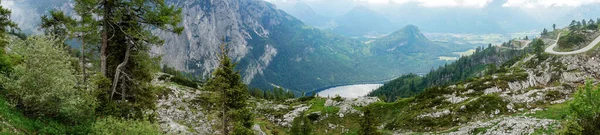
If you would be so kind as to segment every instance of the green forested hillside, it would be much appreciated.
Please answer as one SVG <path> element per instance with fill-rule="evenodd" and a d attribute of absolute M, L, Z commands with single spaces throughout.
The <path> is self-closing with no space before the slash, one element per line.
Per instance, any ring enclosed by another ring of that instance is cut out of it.
<path fill-rule="evenodd" d="M 422 73 L 426 72 L 431 68 L 445 63 L 448 61 L 439 60 L 437 56 L 456 56 L 452 52 L 464 51 L 472 48 L 476 45 L 466 44 L 462 45 L 429 41 L 419 30 L 416 26 L 409 25 L 385 37 L 374 39 L 369 42 L 362 42 L 358 40 L 326 32 L 313 28 L 304 26 L 301 22 L 292 21 L 282 23 L 280 27 L 274 28 L 277 32 L 268 38 L 253 38 L 249 44 L 272 44 L 277 50 L 277 54 L 273 59 L 268 67 L 264 69 L 262 75 L 257 75 L 249 85 L 264 89 L 270 89 L 275 86 L 279 86 L 299 92 L 304 91 L 308 92 L 325 87 L 343 84 L 358 83 L 381 82 L 398 75 L 413 72 Z M 245 67 L 253 62 L 249 60 L 260 58 L 265 50 L 265 47 L 256 47 L 247 57 L 251 59 L 242 59 L 239 67 Z"/>
<path fill-rule="evenodd" d="M 387 101 L 394 101 L 399 98 L 409 97 L 419 93 L 426 88 L 434 86 L 441 86 L 450 84 L 465 80 L 466 79 L 492 73 L 498 70 L 504 70 L 513 63 L 520 58 L 527 52 L 531 52 L 531 47 L 523 50 L 518 50 L 506 49 L 494 46 L 489 46 L 486 48 L 477 48 L 476 52 L 473 55 L 462 57 L 453 63 L 444 65 L 434 70 L 433 69 L 427 74 L 423 76 L 412 74 L 405 75 L 386 83 L 381 87 L 369 94 L 371 96 L 381 97 Z"/>

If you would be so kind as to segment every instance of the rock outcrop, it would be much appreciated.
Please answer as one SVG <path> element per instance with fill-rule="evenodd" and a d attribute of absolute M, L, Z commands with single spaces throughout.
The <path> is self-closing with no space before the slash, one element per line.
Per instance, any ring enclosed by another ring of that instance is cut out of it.
<path fill-rule="evenodd" d="M 211 134 L 215 132 L 212 128 L 216 121 L 209 120 L 202 107 L 192 102 L 196 97 L 207 92 L 200 91 L 195 89 L 187 88 L 182 86 L 178 86 L 166 84 L 155 80 L 156 84 L 166 86 L 166 90 L 168 91 L 168 94 L 161 97 L 157 102 L 156 112 L 158 121 L 162 130 L 168 134 Z"/>

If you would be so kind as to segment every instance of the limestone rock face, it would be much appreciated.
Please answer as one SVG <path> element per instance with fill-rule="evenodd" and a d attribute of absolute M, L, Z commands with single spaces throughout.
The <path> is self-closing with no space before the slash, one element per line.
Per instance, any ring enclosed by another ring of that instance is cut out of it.
<path fill-rule="evenodd" d="M 252 59 L 245 69 L 244 83 L 249 83 L 257 73 L 261 73 L 264 68 L 269 65 L 272 59 L 277 53 L 277 49 L 273 45 L 265 44 L 258 44 L 250 45 L 247 40 L 255 38 L 268 38 L 271 32 L 270 28 L 279 24 L 281 19 L 291 19 L 290 16 L 275 9 L 274 5 L 263 1 L 253 0 L 204 0 L 200 1 L 194 0 L 171 0 L 170 3 L 182 8 L 184 32 L 180 35 L 173 34 L 168 32 L 154 30 L 153 33 L 158 35 L 165 40 L 165 45 L 153 48 L 153 52 L 164 57 L 162 63 L 183 71 L 198 73 L 204 76 L 208 76 L 219 64 L 218 54 L 220 53 L 220 46 L 224 41 L 228 43 L 227 47 L 229 51 L 228 55 L 236 61 L 246 58 L 250 49 L 257 48 L 265 48 L 262 55 Z"/>

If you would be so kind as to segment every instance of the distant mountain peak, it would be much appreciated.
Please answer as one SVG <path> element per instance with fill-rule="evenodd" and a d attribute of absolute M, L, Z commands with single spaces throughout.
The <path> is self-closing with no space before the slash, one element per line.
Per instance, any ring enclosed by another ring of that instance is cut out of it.
<path fill-rule="evenodd" d="M 414 25 L 407 25 L 402 28 L 392 33 L 393 34 L 388 35 L 388 37 L 398 37 L 398 36 L 407 38 L 410 41 L 420 39 L 425 39 L 427 38 L 423 35 L 418 27 Z"/>

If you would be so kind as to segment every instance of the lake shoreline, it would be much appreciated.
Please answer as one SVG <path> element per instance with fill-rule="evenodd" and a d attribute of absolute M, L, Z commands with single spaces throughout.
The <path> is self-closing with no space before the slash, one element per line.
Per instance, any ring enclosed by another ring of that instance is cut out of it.
<path fill-rule="evenodd" d="M 371 91 L 375 90 L 380 87 L 384 85 L 382 84 L 377 83 L 373 84 L 358 84 L 344 85 L 332 87 L 322 90 L 316 93 L 321 97 L 332 97 L 338 95 L 342 97 L 349 98 L 356 98 L 368 95 Z"/>

